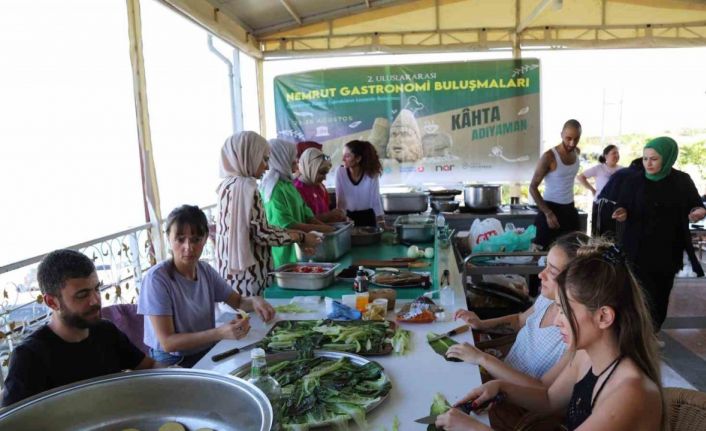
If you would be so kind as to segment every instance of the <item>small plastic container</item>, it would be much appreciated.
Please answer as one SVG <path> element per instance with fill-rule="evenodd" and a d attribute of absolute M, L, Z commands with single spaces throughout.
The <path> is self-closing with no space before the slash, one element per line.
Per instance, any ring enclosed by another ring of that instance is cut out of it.
<path fill-rule="evenodd" d="M 386 311 L 387 311 L 388 307 L 388 299 L 386 298 L 378 298 L 372 301 L 373 304 L 384 306 Z"/>
<path fill-rule="evenodd" d="M 343 304 L 350 307 L 354 309 L 356 308 L 356 295 L 354 294 L 351 294 L 347 295 L 342 295 L 341 300 L 342 304 Z"/>
<path fill-rule="evenodd" d="M 369 294 L 367 291 L 365 292 L 356 293 L 355 298 L 355 308 L 362 313 L 366 311 L 369 301 Z"/>

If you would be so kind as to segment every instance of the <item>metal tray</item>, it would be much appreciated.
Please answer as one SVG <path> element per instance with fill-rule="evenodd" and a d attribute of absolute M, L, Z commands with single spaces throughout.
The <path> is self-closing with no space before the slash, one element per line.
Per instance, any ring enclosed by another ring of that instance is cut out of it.
<path fill-rule="evenodd" d="M 391 354 L 393 350 L 393 347 L 391 343 L 386 343 L 381 350 L 377 351 L 363 352 L 356 353 L 342 352 L 340 353 L 365 356 L 381 356 Z M 361 320 L 353 321 L 332 321 L 332 323 L 344 326 L 366 325 L 369 324 L 379 323 L 382 321 L 365 321 Z M 266 337 L 270 336 L 275 330 L 281 326 L 294 322 L 302 322 L 308 320 L 283 320 L 277 322 L 267 333 Z M 398 325 L 392 321 L 388 321 L 389 325 L 388 329 L 394 332 Z M 262 345 L 263 349 L 267 350 L 266 346 Z M 323 319 L 318 319 L 317 322 Z"/>
<path fill-rule="evenodd" d="M 401 213 L 417 213 L 426 211 L 428 207 L 428 194 L 421 192 L 409 192 L 405 193 L 381 193 L 382 204 L 384 212 Z"/>
<path fill-rule="evenodd" d="M 424 216 L 405 215 L 397 217 L 394 224 L 398 239 L 403 242 L 422 243 L 432 242 L 434 238 L 435 228 L 435 220 L 433 216 Z"/>
<path fill-rule="evenodd" d="M 363 366 L 372 361 L 361 356 L 354 354 L 345 352 L 325 351 L 315 351 L 313 356 L 329 358 L 333 360 L 337 360 L 345 357 L 350 358 L 352 363 L 359 366 Z M 298 352 L 291 351 L 289 352 L 282 352 L 269 354 L 265 357 L 269 366 L 282 361 L 291 360 L 296 360 Z M 251 363 L 247 363 L 231 372 L 233 376 L 244 379 L 250 374 Z M 389 392 L 379 400 L 373 403 L 366 408 L 366 413 L 374 409 L 386 400 L 390 394 Z M 324 422 L 310 426 L 310 428 L 317 428 L 330 425 L 333 422 Z M 389 381 L 389 377 L 383 370 L 382 375 Z"/>
<path fill-rule="evenodd" d="M 376 281 L 377 276 L 386 273 L 384 272 L 378 272 L 374 276 L 370 278 L 371 283 L 377 286 L 383 287 L 394 288 L 401 288 L 420 287 L 429 288 L 428 284 L 431 282 L 422 281 L 421 283 L 408 284 L 400 285 L 380 283 Z M 426 276 L 430 279 L 432 273 L 428 272 L 422 272 L 404 271 L 409 272 L 418 275 Z"/>
<path fill-rule="evenodd" d="M 208 428 L 220 431 L 270 431 L 273 418 L 272 408 L 264 393 L 253 385 L 241 379 L 209 371 L 189 369 L 168 368 L 113 374 L 68 385 L 40 394 L 0 411 L 0 430 L 104 431 L 134 428 L 145 430 L 156 430 L 166 422 L 177 421 L 188 429 Z"/>
<path fill-rule="evenodd" d="M 308 255 L 304 253 L 302 248 L 299 244 L 295 244 L 296 257 L 300 261 L 307 261 L 311 260 L 319 262 L 331 262 L 336 261 L 351 250 L 351 235 L 353 228 L 353 223 L 334 223 L 330 224 L 337 229 L 333 232 L 325 234 L 321 244 L 318 245 L 314 255 Z"/>
<path fill-rule="evenodd" d="M 326 288 L 334 282 L 335 275 L 335 271 L 339 264 L 335 263 L 325 263 L 317 262 L 315 263 L 294 263 L 284 264 L 271 273 L 279 287 L 284 289 L 303 290 L 320 290 Z M 291 269 L 299 266 L 314 266 L 326 268 L 326 271 L 322 273 L 303 273 L 291 272 Z"/>
<path fill-rule="evenodd" d="M 372 245 L 380 243 L 382 237 L 383 229 L 379 227 L 354 227 L 351 236 L 351 242 L 353 246 L 361 246 Z"/>

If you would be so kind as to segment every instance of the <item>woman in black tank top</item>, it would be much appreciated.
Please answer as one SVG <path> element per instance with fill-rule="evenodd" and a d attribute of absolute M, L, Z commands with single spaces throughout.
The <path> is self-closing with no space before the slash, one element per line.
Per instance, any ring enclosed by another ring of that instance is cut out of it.
<path fill-rule="evenodd" d="M 660 431 L 666 424 L 662 400 L 657 349 L 649 314 L 641 289 L 625 262 L 624 254 L 614 245 L 595 239 L 578 250 L 577 256 L 559 276 L 559 304 L 562 310 L 555 321 L 564 339 L 574 351 L 574 356 L 551 387 L 525 387 L 506 381 L 491 381 L 472 391 L 457 403 L 472 401 L 478 404 L 503 394 L 506 400 L 534 412 L 550 414 L 565 410 L 568 430 L 592 431 L 597 430 L 639 430 Z M 437 418 L 437 425 L 449 430 L 488 430 L 489 428 L 456 408 Z"/>

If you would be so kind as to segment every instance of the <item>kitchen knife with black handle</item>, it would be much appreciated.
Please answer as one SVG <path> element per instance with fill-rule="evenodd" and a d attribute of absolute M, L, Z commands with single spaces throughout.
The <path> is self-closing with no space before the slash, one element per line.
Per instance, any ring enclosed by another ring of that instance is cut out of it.
<path fill-rule="evenodd" d="M 452 336 L 460 334 L 469 330 L 469 325 L 464 325 L 459 327 L 442 334 L 437 335 L 428 340 L 428 342 L 433 342 L 448 336 Z"/>
<path fill-rule="evenodd" d="M 247 350 L 256 346 L 261 340 L 252 343 L 241 347 L 231 349 L 215 355 L 211 356 L 212 361 L 216 362 L 225 359 L 238 353 L 242 351 Z"/>

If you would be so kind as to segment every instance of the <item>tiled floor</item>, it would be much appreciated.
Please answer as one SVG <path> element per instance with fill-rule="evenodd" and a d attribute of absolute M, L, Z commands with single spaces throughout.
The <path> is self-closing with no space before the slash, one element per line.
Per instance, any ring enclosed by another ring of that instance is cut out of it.
<path fill-rule="evenodd" d="M 665 386 L 693 387 L 701 391 L 706 391 L 706 277 L 697 279 L 678 279 L 671 295 L 668 315 L 659 337 L 666 343 L 663 351 L 663 382 Z"/>

